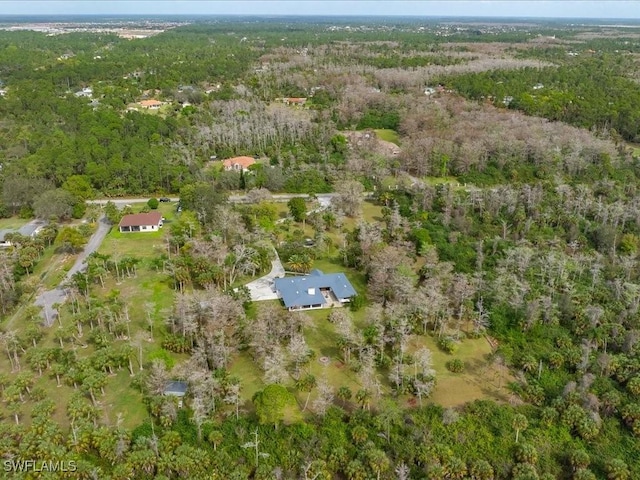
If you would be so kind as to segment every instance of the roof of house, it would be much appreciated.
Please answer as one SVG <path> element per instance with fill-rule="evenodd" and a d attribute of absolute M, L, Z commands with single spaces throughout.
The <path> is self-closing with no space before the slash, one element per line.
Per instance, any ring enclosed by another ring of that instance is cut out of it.
<path fill-rule="evenodd" d="M 289 102 L 290 103 L 305 103 L 307 99 L 308 98 L 302 97 L 290 97 L 285 100 Z"/>
<path fill-rule="evenodd" d="M 157 212 L 152 212 L 126 215 L 122 218 L 119 225 L 120 227 L 143 226 L 158 225 L 162 219 L 162 213 L 155 211 Z"/>
<path fill-rule="evenodd" d="M 143 100 L 139 102 L 140 105 L 144 107 L 158 106 L 162 105 L 162 102 L 154 99 L 150 99 L 148 100 Z"/>
<path fill-rule="evenodd" d="M 224 167 L 231 167 L 236 164 L 240 165 L 245 169 L 252 165 L 256 163 L 255 159 L 253 157 L 245 156 L 238 156 L 240 157 L 235 157 L 223 160 Z"/>
<path fill-rule="evenodd" d="M 309 275 L 294 277 L 277 278 L 274 282 L 275 286 L 287 308 L 298 306 L 315 305 L 326 303 L 324 298 L 320 292 L 320 288 L 330 288 L 336 297 L 340 299 L 348 298 L 356 295 L 356 291 L 343 273 L 339 273 L 325 274 L 321 271 L 316 269 L 311 271 Z"/>
<path fill-rule="evenodd" d="M 182 381 L 169 381 L 166 385 L 164 391 L 164 395 L 185 396 L 187 389 L 187 383 Z"/>
<path fill-rule="evenodd" d="M 0 229 L 0 242 L 3 242 L 5 238 L 5 236 L 14 232 L 13 230 L 5 229 Z"/>

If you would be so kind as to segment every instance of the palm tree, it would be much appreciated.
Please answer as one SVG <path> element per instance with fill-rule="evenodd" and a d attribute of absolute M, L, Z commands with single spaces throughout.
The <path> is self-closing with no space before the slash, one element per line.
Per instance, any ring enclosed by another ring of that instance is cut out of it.
<path fill-rule="evenodd" d="M 307 396 L 303 407 L 303 411 L 305 411 L 308 405 L 308 404 L 312 389 L 316 387 L 317 383 L 315 376 L 311 375 L 312 374 L 307 374 L 296 382 L 296 387 L 299 391 L 303 392 L 307 392 Z"/>
<path fill-rule="evenodd" d="M 309 256 L 305 254 L 295 254 L 290 256 L 287 263 L 289 268 L 292 272 L 303 273 L 308 273 L 311 269 L 313 262 Z"/>
<path fill-rule="evenodd" d="M 357 425 L 352 429 L 351 433 L 351 437 L 353 441 L 356 445 L 360 445 L 367 441 L 368 437 L 368 432 L 367 428 L 361 425 Z"/>
<path fill-rule="evenodd" d="M 391 464 L 389 459 L 383 450 L 375 449 L 368 453 L 368 461 L 371 468 L 376 474 L 377 480 L 380 480 L 381 474 L 389 469 Z"/>
<path fill-rule="evenodd" d="M 525 430 L 528 426 L 528 421 L 525 415 L 521 414 L 515 414 L 512 424 L 513 427 L 516 431 L 515 443 L 518 443 L 520 431 Z"/>
<path fill-rule="evenodd" d="M 470 472 L 472 480 L 493 480 L 495 475 L 493 468 L 489 462 L 485 460 L 481 459 L 473 462 L 470 468 Z"/>
<path fill-rule="evenodd" d="M 337 397 L 345 404 L 351 399 L 353 395 L 351 389 L 347 386 L 342 386 L 338 389 L 337 393 Z"/>
<path fill-rule="evenodd" d="M 622 460 L 617 458 L 613 458 L 606 462 L 605 466 L 605 470 L 607 474 L 607 480 L 626 480 L 630 478 L 630 473 L 627 464 Z"/>
<path fill-rule="evenodd" d="M 357 402 L 361 405 L 362 409 L 370 409 L 371 393 L 369 390 L 365 389 L 361 389 L 356 392 L 356 396 L 355 397 Z"/>
<path fill-rule="evenodd" d="M 207 436 L 207 438 L 208 442 L 212 444 L 214 448 L 214 452 L 215 451 L 217 450 L 217 446 L 221 443 L 223 439 L 223 435 L 221 431 L 217 430 L 211 430 Z"/>

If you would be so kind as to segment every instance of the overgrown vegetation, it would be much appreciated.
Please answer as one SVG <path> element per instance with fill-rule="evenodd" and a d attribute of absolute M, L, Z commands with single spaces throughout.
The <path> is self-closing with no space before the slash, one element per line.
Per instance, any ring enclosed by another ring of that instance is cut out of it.
<path fill-rule="evenodd" d="M 637 29 L 600 39 L 600 27 L 433 25 L 405 22 L 359 26 L 275 22 L 197 23 L 129 42 L 108 34 L 75 33 L 50 37 L 32 32 L 0 32 L 0 141 L 1 215 L 7 246 L 0 251 L 0 451 L 2 459 L 61 458 L 78 462 L 73 478 L 281 478 L 631 479 L 640 477 L 637 455 L 640 430 L 639 254 L 640 242 L 639 163 L 628 142 L 638 142 Z M 252 301 L 247 283 L 269 273 L 280 260 L 290 273 L 343 272 L 358 292 L 348 307 L 289 313 L 278 300 Z M 121 233 L 114 227 L 80 272 L 66 274 L 101 221 L 117 225 L 125 213 L 160 211 L 165 223 L 159 232 Z M 66 290 L 66 301 L 47 327 L 33 300 L 56 285 Z M 35 216 L 47 224 L 30 237 L 13 231 Z M 99 207 L 86 202 L 94 197 L 145 196 Z M 133 110 L 140 100 L 155 97 L 166 103 L 159 111 Z M 235 156 L 249 157 L 249 167 L 227 170 L 219 160 Z M 188 389 L 183 400 L 165 394 L 178 381 Z M 91 86 L 94 103 L 76 91 Z M 164 196 L 170 192 L 181 197 L 177 206 Z"/>

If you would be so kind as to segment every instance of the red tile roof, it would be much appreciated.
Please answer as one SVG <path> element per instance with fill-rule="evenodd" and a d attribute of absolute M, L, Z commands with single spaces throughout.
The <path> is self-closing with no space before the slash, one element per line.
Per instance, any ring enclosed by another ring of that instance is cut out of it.
<path fill-rule="evenodd" d="M 144 107 L 149 107 L 158 106 L 162 105 L 162 102 L 154 99 L 151 99 L 147 100 L 143 100 L 139 102 L 140 105 Z"/>
<path fill-rule="evenodd" d="M 255 159 L 253 157 L 245 156 L 236 157 L 227 159 L 223 161 L 224 168 L 230 168 L 237 164 L 241 165 L 245 169 L 252 165 L 256 163 Z"/>
<path fill-rule="evenodd" d="M 146 226 L 159 225 L 163 215 L 159 212 L 150 212 L 146 213 L 133 214 L 125 215 L 121 220 L 119 226 L 121 227 L 142 226 Z"/>

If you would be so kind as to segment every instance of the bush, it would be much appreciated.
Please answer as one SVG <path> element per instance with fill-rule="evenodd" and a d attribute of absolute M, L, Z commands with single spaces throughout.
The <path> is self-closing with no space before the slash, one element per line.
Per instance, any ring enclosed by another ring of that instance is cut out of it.
<path fill-rule="evenodd" d="M 77 202 L 73 207 L 71 216 L 75 219 L 79 219 L 83 217 L 85 215 L 87 208 L 87 206 L 85 202 Z"/>
<path fill-rule="evenodd" d="M 464 369 L 464 363 L 462 360 L 458 359 L 453 359 L 453 360 L 446 362 L 445 367 L 450 371 L 454 373 L 461 373 Z"/>
<path fill-rule="evenodd" d="M 169 351 L 176 353 L 191 353 L 191 347 L 189 341 L 184 337 L 173 335 L 169 335 L 162 341 L 162 348 Z"/>
<path fill-rule="evenodd" d="M 150 209 L 154 210 L 158 208 L 159 204 L 159 200 L 155 198 L 150 198 L 147 203 Z"/>
<path fill-rule="evenodd" d="M 351 312 L 355 312 L 359 310 L 363 307 L 365 303 L 365 299 L 363 295 L 356 295 L 351 298 L 351 300 L 349 305 Z"/>
<path fill-rule="evenodd" d="M 152 351 L 147 357 L 147 361 L 152 362 L 155 360 L 158 360 L 164 363 L 168 370 L 170 370 L 175 366 L 175 361 L 173 357 L 169 353 L 166 349 L 162 348 Z"/>
<path fill-rule="evenodd" d="M 453 354 L 457 349 L 457 344 L 455 340 L 453 338 L 449 337 L 443 337 L 438 340 L 438 345 L 440 349 L 449 354 Z"/>

